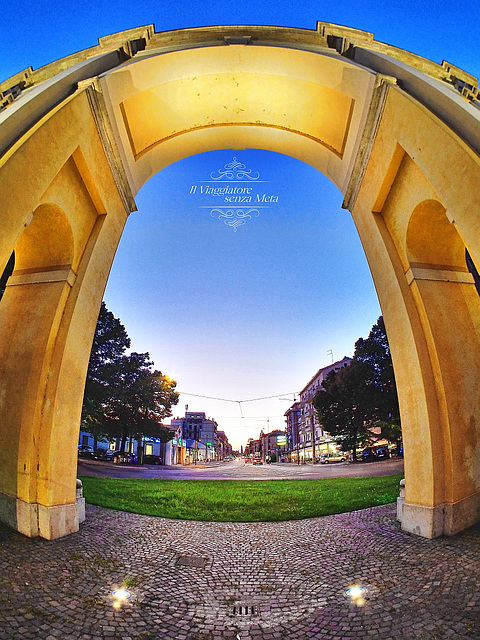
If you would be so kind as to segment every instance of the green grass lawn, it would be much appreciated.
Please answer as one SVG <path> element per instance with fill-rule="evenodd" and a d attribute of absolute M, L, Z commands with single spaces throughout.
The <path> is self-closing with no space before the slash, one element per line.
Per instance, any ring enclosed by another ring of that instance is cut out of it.
<path fill-rule="evenodd" d="M 403 474 L 385 476 L 300 480 L 239 481 L 210 481 L 147 479 L 120 479 L 89 477 L 83 476 L 84 495 L 88 503 L 123 511 L 175 519 L 227 522 L 248 522 L 293 520 L 347 512 L 394 502 L 399 494 L 399 482 Z"/>

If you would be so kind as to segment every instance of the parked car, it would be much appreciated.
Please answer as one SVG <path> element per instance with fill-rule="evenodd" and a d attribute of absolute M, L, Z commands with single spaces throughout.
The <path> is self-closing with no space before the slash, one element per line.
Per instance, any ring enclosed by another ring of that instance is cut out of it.
<path fill-rule="evenodd" d="M 95 451 L 95 458 L 99 460 L 108 461 L 112 461 L 113 459 L 114 453 L 111 449 L 100 448 Z"/>
<path fill-rule="evenodd" d="M 320 463 L 324 464 L 333 463 L 343 462 L 346 461 L 347 457 L 346 458 L 346 453 L 342 452 L 336 452 L 338 453 L 326 454 L 322 455 L 320 458 Z"/>
<path fill-rule="evenodd" d="M 390 452 L 388 446 L 382 446 L 375 449 L 375 454 L 377 459 L 386 459 L 390 458 Z"/>
<path fill-rule="evenodd" d="M 253 462 L 254 465 L 259 464 L 259 465 L 263 465 L 263 459 L 261 458 L 253 458 L 252 462 Z"/>
<path fill-rule="evenodd" d="M 95 457 L 93 447 L 86 445 L 79 445 L 78 448 L 78 457 L 83 458 L 88 458 L 92 459 Z"/>
<path fill-rule="evenodd" d="M 123 452 L 119 451 L 113 451 L 113 462 L 116 464 L 135 464 L 137 461 L 136 455 L 132 453 Z"/>
<path fill-rule="evenodd" d="M 162 463 L 162 458 L 159 456 L 151 454 L 145 454 L 143 457 L 143 463 L 146 464 L 161 465 Z"/>
<path fill-rule="evenodd" d="M 365 448 L 362 452 L 362 461 L 365 462 L 372 461 L 376 460 L 376 456 L 375 451 L 372 447 L 367 447 L 369 448 Z"/>

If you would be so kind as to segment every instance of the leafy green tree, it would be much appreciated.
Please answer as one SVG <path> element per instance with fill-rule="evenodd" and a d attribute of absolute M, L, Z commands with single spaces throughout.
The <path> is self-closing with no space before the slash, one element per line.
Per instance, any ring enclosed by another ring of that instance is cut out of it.
<path fill-rule="evenodd" d="M 130 346 L 130 341 L 124 326 L 102 303 L 93 343 L 87 376 L 82 413 L 82 427 L 94 435 L 96 448 L 97 440 L 121 438 L 121 451 L 125 451 L 126 442 L 129 438 L 140 439 L 144 436 L 158 438 L 165 442 L 172 438 L 171 431 L 161 425 L 161 420 L 171 414 L 171 407 L 177 403 L 179 395 L 175 390 L 176 382 L 153 368 L 153 364 L 148 353 L 125 353 Z"/>
<path fill-rule="evenodd" d="M 161 424 L 162 419 L 171 415 L 171 407 L 178 403 L 179 394 L 175 390 L 176 382 L 163 374 L 158 370 L 152 370 L 153 364 L 148 353 L 133 353 L 122 357 L 117 369 L 115 385 L 115 393 L 110 400 L 107 410 L 104 415 L 104 421 L 110 437 L 121 437 L 121 451 L 125 450 L 126 443 L 130 438 L 140 440 L 143 436 L 159 438 L 164 443 L 172 438 L 172 432 Z"/>
<path fill-rule="evenodd" d="M 368 387 L 372 384 L 370 368 L 365 363 L 353 360 L 350 366 L 331 372 L 322 383 L 323 389 L 316 394 L 313 403 L 318 415 L 319 420 L 327 432 L 340 444 L 343 451 L 353 450 L 353 460 L 356 461 L 356 449 L 371 443 L 371 433 L 369 429 L 371 410 L 371 395 Z"/>
<path fill-rule="evenodd" d="M 397 393 L 389 345 L 382 316 L 372 328 L 367 339 L 360 338 L 356 343 L 354 358 L 350 366 L 330 373 L 322 384 L 322 388 L 315 397 L 314 403 L 319 419 L 325 430 L 341 444 L 342 450 L 346 451 L 352 449 L 355 461 L 357 447 L 371 444 L 373 427 L 380 428 L 382 437 L 399 444 L 401 437 L 400 416 Z"/>
<path fill-rule="evenodd" d="M 400 415 L 395 378 L 389 344 L 382 315 L 380 316 L 377 323 L 373 326 L 367 339 L 360 338 L 355 345 L 354 361 L 366 363 L 370 367 L 371 373 L 369 377 L 373 383 L 369 388 L 372 395 L 371 404 L 372 408 L 371 421 L 378 420 L 400 427 Z"/>
<path fill-rule="evenodd" d="M 380 437 L 389 441 L 396 444 L 397 452 L 400 447 L 402 439 L 402 431 L 400 425 L 391 422 L 387 422 L 380 420 L 378 420 L 373 423 L 373 426 L 380 429 Z"/>
<path fill-rule="evenodd" d="M 96 448 L 98 440 L 105 441 L 109 434 L 104 420 L 105 412 L 112 399 L 112 392 L 118 385 L 118 368 L 126 351 L 130 346 L 130 340 L 122 323 L 106 307 L 106 303 L 102 302 L 96 328 L 89 362 L 82 411 L 82 428 L 94 435 L 94 448 Z"/>

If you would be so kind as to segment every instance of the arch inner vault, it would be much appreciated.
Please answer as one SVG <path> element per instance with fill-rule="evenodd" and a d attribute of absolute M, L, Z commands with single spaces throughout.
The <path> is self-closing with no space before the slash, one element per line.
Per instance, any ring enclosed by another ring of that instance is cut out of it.
<path fill-rule="evenodd" d="M 480 520 L 480 299 L 465 261 L 466 250 L 478 272 L 480 265 L 480 120 L 477 79 L 447 62 L 437 64 L 374 40 L 370 33 L 319 22 L 315 30 L 264 27 L 224 26 L 155 33 L 152 25 L 101 38 L 98 45 L 35 71 L 27 69 L 0 84 L 0 195 L 1 201 L 0 274 L 15 251 L 15 266 L 0 304 L 0 519 L 27 535 L 53 539 L 79 529 L 75 492 L 77 441 L 85 377 L 96 320 L 112 261 L 127 217 L 135 208 L 134 197 L 143 184 L 163 167 L 186 156 L 214 149 L 262 148 L 296 157 L 323 172 L 344 194 L 344 207 L 351 211 L 369 263 L 388 332 L 398 385 L 404 437 L 406 492 L 398 511 L 404 529 L 427 537 L 453 534 Z"/>

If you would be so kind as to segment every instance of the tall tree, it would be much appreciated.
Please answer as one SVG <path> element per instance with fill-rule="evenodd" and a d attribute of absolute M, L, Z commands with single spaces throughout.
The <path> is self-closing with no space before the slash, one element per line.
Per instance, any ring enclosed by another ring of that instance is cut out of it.
<path fill-rule="evenodd" d="M 344 451 L 352 449 L 355 460 L 357 446 L 370 444 L 373 436 L 372 428 L 379 428 L 383 438 L 398 442 L 401 438 L 400 417 L 397 393 L 389 345 L 382 316 L 372 328 L 367 339 L 360 338 L 356 343 L 354 358 L 350 366 L 330 373 L 322 384 L 322 388 L 314 398 L 314 404 L 320 421 L 324 427 L 341 445 Z"/>
<path fill-rule="evenodd" d="M 144 436 L 158 438 L 165 442 L 172 438 L 172 432 L 161 425 L 162 419 L 171 415 L 171 407 L 178 403 L 179 394 L 175 390 L 176 382 L 163 374 L 158 370 L 152 370 L 153 364 L 148 353 L 138 353 L 134 352 L 129 355 L 123 356 L 117 370 L 117 375 L 115 385 L 116 393 L 112 398 L 104 417 L 105 424 L 111 437 L 121 437 L 121 450 L 124 451 L 126 443 L 129 438 L 140 439 Z"/>
<path fill-rule="evenodd" d="M 175 390 L 176 382 L 154 369 L 148 353 L 125 353 L 130 346 L 130 341 L 124 326 L 102 303 L 92 348 L 88 371 L 83 405 L 82 420 L 83 427 L 94 436 L 96 444 L 97 439 L 121 438 L 121 450 L 125 451 L 126 442 L 130 438 L 140 439 L 142 436 L 155 437 L 165 442 L 171 439 L 171 432 L 161 425 L 161 420 L 171 414 L 171 407 L 177 403 L 179 395 Z"/>
<path fill-rule="evenodd" d="M 89 362 L 82 411 L 82 427 L 92 434 L 95 440 L 94 447 L 96 448 L 98 439 L 105 440 L 108 436 L 108 430 L 105 423 L 104 416 L 114 393 L 114 389 L 118 387 L 118 368 L 126 351 L 130 346 L 130 340 L 123 324 L 106 307 L 106 303 L 102 302 L 96 328 Z"/>
<path fill-rule="evenodd" d="M 360 338 L 355 345 L 354 360 L 365 363 L 370 367 L 373 384 L 370 386 L 372 411 L 371 420 L 378 420 L 400 426 L 400 415 L 396 385 L 391 354 L 383 318 L 381 315 L 371 330 L 367 339 Z"/>
<path fill-rule="evenodd" d="M 365 363 L 353 360 L 350 366 L 341 368 L 337 371 L 332 371 L 322 383 L 322 389 L 316 395 L 313 402 L 320 421 L 326 431 L 340 444 L 343 451 L 353 450 L 353 460 L 356 461 L 356 451 L 358 447 L 370 444 L 372 435 L 369 429 L 371 410 L 371 395 L 369 387 L 372 383 L 370 375 L 370 368 Z"/>

